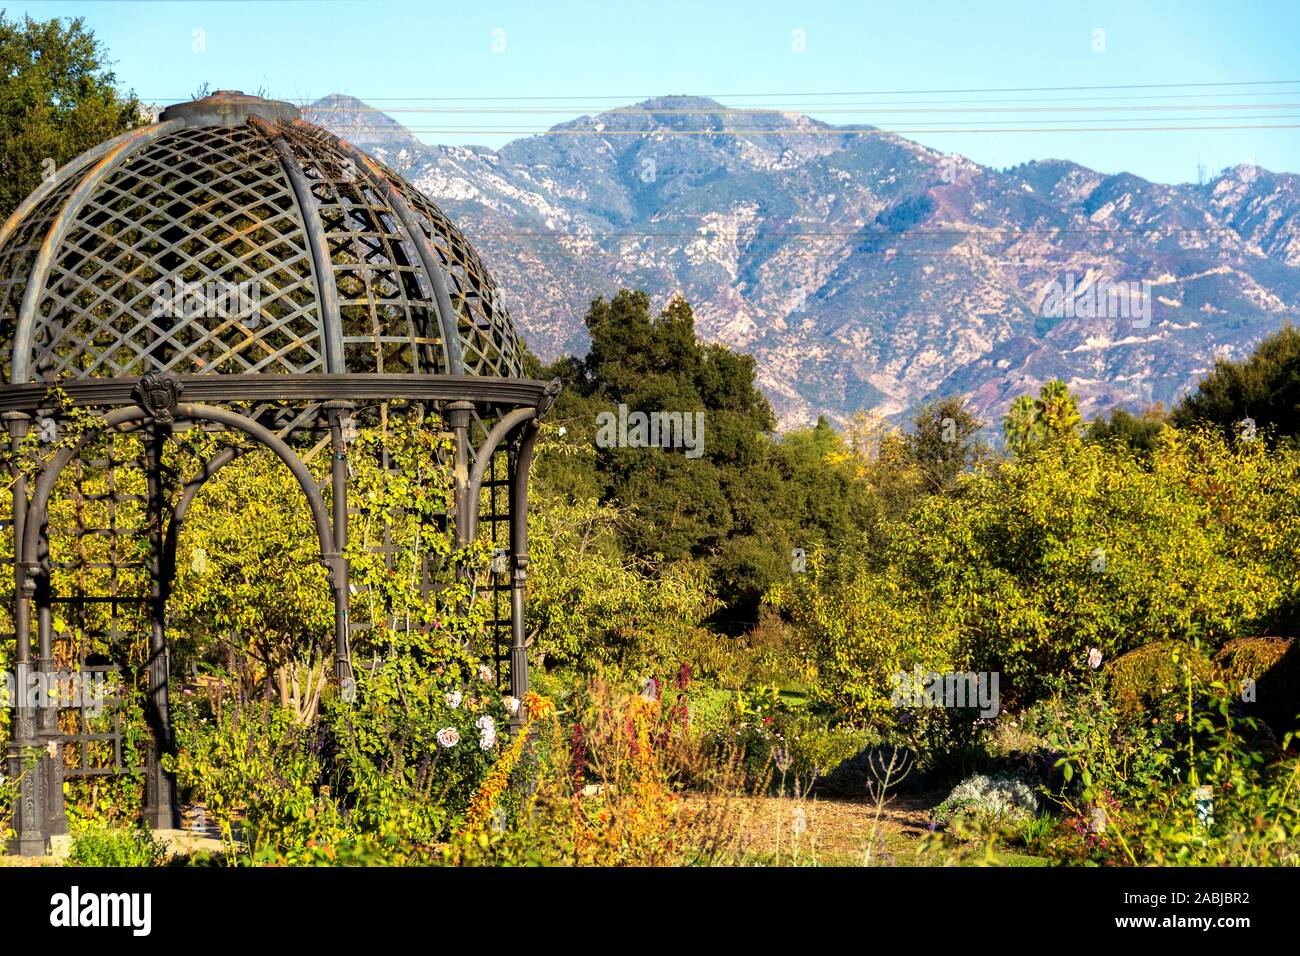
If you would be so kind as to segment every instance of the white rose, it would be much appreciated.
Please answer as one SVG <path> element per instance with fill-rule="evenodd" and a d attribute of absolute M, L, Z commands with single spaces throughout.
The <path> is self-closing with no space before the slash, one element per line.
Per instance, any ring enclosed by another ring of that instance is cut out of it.
<path fill-rule="evenodd" d="M 438 744 L 445 749 L 449 749 L 457 745 L 460 741 L 460 735 L 457 729 L 453 727 L 447 727 L 438 731 L 436 737 Z"/>
<path fill-rule="evenodd" d="M 445 695 L 445 699 L 447 706 L 453 709 L 458 708 L 462 700 L 462 693 L 458 690 L 452 690 Z"/>

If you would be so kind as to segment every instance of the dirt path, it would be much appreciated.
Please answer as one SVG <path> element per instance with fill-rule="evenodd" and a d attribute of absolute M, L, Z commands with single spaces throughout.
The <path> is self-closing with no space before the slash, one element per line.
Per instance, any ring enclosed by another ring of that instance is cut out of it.
<path fill-rule="evenodd" d="M 867 850 L 876 836 L 870 859 L 881 862 L 910 863 L 915 855 L 917 839 L 928 830 L 930 809 L 942 796 L 909 794 L 893 798 L 882 807 L 877 825 L 877 806 L 867 800 L 824 797 L 810 797 L 802 800 L 791 797 L 761 796 L 744 798 L 741 828 L 743 845 L 751 853 L 774 858 L 772 862 L 832 865 L 861 865 L 867 858 Z"/>

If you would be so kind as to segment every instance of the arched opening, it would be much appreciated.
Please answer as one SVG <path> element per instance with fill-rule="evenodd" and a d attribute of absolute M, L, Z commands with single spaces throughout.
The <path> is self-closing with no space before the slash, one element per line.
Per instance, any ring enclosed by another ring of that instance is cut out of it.
<path fill-rule="evenodd" d="M 65 832 L 64 785 L 74 799 L 87 800 L 84 790 L 114 784 L 116 801 L 142 784 L 141 814 L 154 829 L 180 826 L 175 786 L 162 758 L 175 750 L 174 718 L 177 680 L 190 697 L 201 683 L 183 678 L 225 664 L 244 696 L 261 687 L 307 723 L 317 717 L 328 668 L 336 679 L 335 693 L 353 693 L 352 646 L 365 647 L 372 670 L 392 643 L 456 623 L 467 653 L 490 664 L 491 682 L 522 697 L 526 690 L 526 661 L 513 622 L 522 612 L 523 554 L 520 465 L 526 466 L 536 432 L 533 410 L 485 422 L 469 410 L 383 401 L 355 406 L 249 409 L 263 418 L 186 402 L 161 411 L 145 402 L 90 419 L 70 418 L 63 437 L 45 449 L 43 464 L 23 477 L 33 487 L 16 540 L 21 589 L 15 613 L 15 632 L 29 634 L 28 668 L 36 674 L 112 672 L 118 697 L 88 725 L 84 715 L 52 704 L 15 710 L 31 741 L 50 751 L 38 767 L 39 821 L 47 836 Z"/>

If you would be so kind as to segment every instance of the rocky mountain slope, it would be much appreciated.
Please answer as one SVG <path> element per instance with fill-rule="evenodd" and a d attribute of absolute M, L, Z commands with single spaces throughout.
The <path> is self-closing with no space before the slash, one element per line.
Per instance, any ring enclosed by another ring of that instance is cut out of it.
<path fill-rule="evenodd" d="M 1000 172 L 867 127 L 834 127 L 799 114 L 725 111 L 711 99 L 669 96 L 566 123 L 499 149 L 428 146 L 398 123 L 354 99 L 334 95 L 316 103 L 308 115 L 392 165 L 440 204 L 462 227 L 500 283 L 530 347 L 544 359 L 586 349 L 581 318 L 591 298 L 627 286 L 646 289 L 658 303 L 679 292 L 693 304 L 700 334 L 756 356 L 762 385 L 786 426 L 811 421 L 821 412 L 838 421 L 860 408 L 895 415 L 929 397 L 966 394 L 987 417 L 1000 416 L 1012 398 L 1059 376 L 1081 397 L 1085 415 L 1123 404 L 1168 403 L 1196 383 L 1218 355 L 1234 358 L 1300 310 L 1300 176 L 1242 165 L 1202 185 L 1165 185 L 1049 159 Z M 1080 307 L 1055 315 L 1044 299 L 1052 283 L 1087 291 L 1098 281 L 1135 283 L 1147 293 L 1151 311 L 1135 317 L 1101 295 L 1103 318 Z"/>

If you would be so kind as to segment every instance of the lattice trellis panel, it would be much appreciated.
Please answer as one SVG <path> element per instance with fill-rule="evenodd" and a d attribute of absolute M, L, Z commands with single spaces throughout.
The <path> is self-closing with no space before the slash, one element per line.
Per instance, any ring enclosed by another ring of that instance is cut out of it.
<path fill-rule="evenodd" d="M 0 341 L 6 344 L 3 360 L 4 381 L 11 381 L 11 353 L 7 343 L 13 343 L 21 304 L 27 287 L 29 275 L 36 261 L 41 245 L 60 210 L 79 181 L 81 174 L 79 170 L 59 185 L 27 215 L 0 251 Z"/>
<path fill-rule="evenodd" d="M 157 369 L 184 372 L 305 372 L 322 370 L 323 349 L 311 260 L 291 186 L 275 154 L 251 126 L 185 128 L 135 153 L 105 181 L 80 210 L 55 259 L 45 286 L 35 340 L 35 373 L 42 380 L 96 376 L 130 376 Z"/>
<path fill-rule="evenodd" d="M 95 437 L 61 475 L 50 510 L 48 547 L 51 572 L 51 613 L 55 623 L 54 653 L 57 671 L 87 674 L 111 671 L 121 680 L 139 684 L 149 647 L 149 526 L 146 467 L 141 435 L 108 433 Z M 143 732 L 143 716 L 137 705 L 123 709 L 119 692 L 95 714 L 80 708 L 60 709 L 58 716 L 63 745 L 64 773 L 67 778 L 106 776 L 132 770 L 123 759 L 125 723 L 134 723 L 136 736 Z"/>
<path fill-rule="evenodd" d="M 84 456 L 73 460 L 60 477 L 49 513 L 49 559 L 52 575 L 51 608 L 62 629 L 59 633 L 64 666 L 72 666 L 88 654 L 125 655 L 117 662 L 136 665 L 143 663 L 148 643 L 149 556 L 146 466 L 140 436 L 109 433 L 96 437 Z"/>
<path fill-rule="evenodd" d="M 466 371 L 472 374 L 511 377 L 522 376 L 522 353 L 514 327 L 500 294 L 476 253 L 441 210 L 393 172 L 384 167 L 391 181 L 411 206 L 449 276 L 449 294 L 456 309 Z"/>
<path fill-rule="evenodd" d="M 403 373 L 443 371 L 441 335 L 432 290 L 416 252 L 402 230 L 385 198 L 378 195 L 361 170 L 326 139 L 287 125 L 279 128 L 309 179 L 327 239 L 333 274 L 339 295 L 345 363 L 349 371 Z"/>

